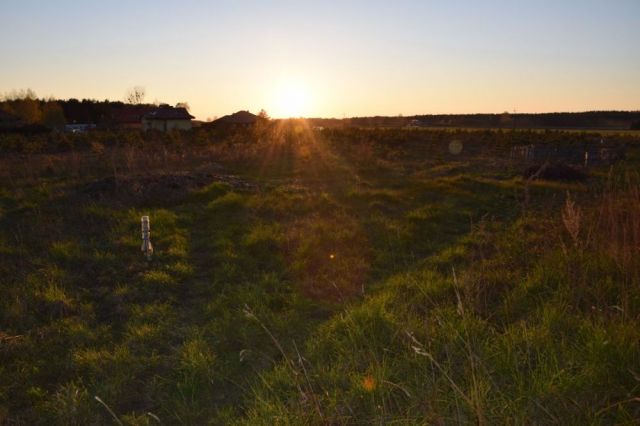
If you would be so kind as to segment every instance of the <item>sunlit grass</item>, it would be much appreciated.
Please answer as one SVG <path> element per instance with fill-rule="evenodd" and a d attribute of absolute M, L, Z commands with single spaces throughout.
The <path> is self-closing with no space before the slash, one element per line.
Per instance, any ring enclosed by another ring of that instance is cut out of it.
<path fill-rule="evenodd" d="M 509 146 L 511 135 L 504 133 L 341 129 L 317 132 L 306 121 L 294 120 L 236 133 L 220 140 L 200 134 L 192 153 L 187 135 L 175 136 L 175 150 L 155 173 L 171 173 L 179 164 L 187 173 L 219 161 L 219 176 L 180 197 L 150 199 L 110 195 L 96 197 L 79 192 L 77 185 L 105 170 L 84 171 L 80 162 L 73 178 L 61 174 L 56 184 L 39 182 L 37 172 L 2 188 L 0 202 L 0 420 L 16 424 L 103 424 L 115 421 L 105 405 L 125 424 L 226 424 L 423 424 L 472 423 L 485 424 L 632 423 L 638 419 L 639 311 L 637 246 L 637 182 L 623 169 L 636 167 L 632 162 L 592 173 L 585 183 L 534 181 L 526 204 L 520 166 L 503 158 L 481 154 L 486 144 Z M 150 215 L 154 257 L 148 262 L 140 252 L 140 218 Z M 456 156 L 447 149 L 454 136 L 464 148 Z M 131 164 L 149 161 L 131 150 Z M 568 210 L 567 190 L 575 204 Z"/>

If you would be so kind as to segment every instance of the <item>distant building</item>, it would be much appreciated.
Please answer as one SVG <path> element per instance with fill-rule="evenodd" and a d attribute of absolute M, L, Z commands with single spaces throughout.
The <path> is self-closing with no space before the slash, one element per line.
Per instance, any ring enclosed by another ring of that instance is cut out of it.
<path fill-rule="evenodd" d="M 143 128 L 142 121 L 144 116 L 157 108 L 153 106 L 143 105 L 125 105 L 120 108 L 114 109 L 112 116 L 112 124 L 115 129 L 126 129 L 139 130 Z"/>
<path fill-rule="evenodd" d="M 207 124 L 206 127 L 250 127 L 256 124 L 261 118 L 258 116 L 247 111 L 238 111 L 236 113 L 224 116 Z"/>
<path fill-rule="evenodd" d="M 15 129 L 20 127 L 24 124 L 19 117 L 15 115 L 2 110 L 0 110 L 0 129 Z"/>
<path fill-rule="evenodd" d="M 164 132 L 172 130 L 190 130 L 193 126 L 192 120 L 194 116 L 190 115 L 186 109 L 181 107 L 172 107 L 168 105 L 161 105 L 161 106 L 149 112 L 143 116 L 141 121 L 143 130 L 153 130 L 164 131 Z"/>

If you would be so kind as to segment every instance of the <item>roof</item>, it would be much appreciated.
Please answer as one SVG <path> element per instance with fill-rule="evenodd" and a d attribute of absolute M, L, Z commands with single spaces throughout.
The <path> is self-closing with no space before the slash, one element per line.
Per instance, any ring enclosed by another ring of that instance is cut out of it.
<path fill-rule="evenodd" d="M 258 116 L 253 114 L 248 111 L 238 111 L 236 113 L 224 116 L 211 122 L 217 124 L 254 124 L 259 118 Z"/>
<path fill-rule="evenodd" d="M 163 105 L 145 114 L 143 118 L 149 120 L 190 120 L 196 117 L 189 114 L 186 108 L 180 107 L 172 107 L 167 105 Z"/>
<path fill-rule="evenodd" d="M 144 105 L 126 105 L 121 108 L 115 109 L 112 114 L 113 120 L 117 123 L 123 124 L 132 123 L 140 123 L 143 116 L 148 113 L 154 110 L 156 107 L 151 107 Z"/>

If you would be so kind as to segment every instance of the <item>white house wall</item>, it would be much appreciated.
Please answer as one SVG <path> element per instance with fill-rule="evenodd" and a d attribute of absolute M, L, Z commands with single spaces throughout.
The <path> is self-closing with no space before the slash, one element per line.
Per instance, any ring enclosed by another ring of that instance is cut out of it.
<path fill-rule="evenodd" d="M 188 130 L 192 129 L 192 124 L 191 120 L 143 120 L 143 130 L 156 130 L 160 131 L 181 130 Z"/>

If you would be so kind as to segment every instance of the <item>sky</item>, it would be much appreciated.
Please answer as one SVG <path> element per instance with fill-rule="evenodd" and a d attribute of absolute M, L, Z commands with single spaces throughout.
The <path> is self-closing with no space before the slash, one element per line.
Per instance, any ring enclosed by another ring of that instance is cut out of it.
<path fill-rule="evenodd" d="M 42 97 L 124 100 L 127 90 L 135 86 L 144 86 L 148 102 L 187 102 L 196 118 L 204 120 L 242 110 L 265 110 L 273 117 L 292 116 L 327 117 L 492 112 L 537 112 L 603 110 L 640 110 L 640 0 L 534 0 L 342 1 L 122 0 L 0 0 L 0 94 L 29 87 Z"/>

